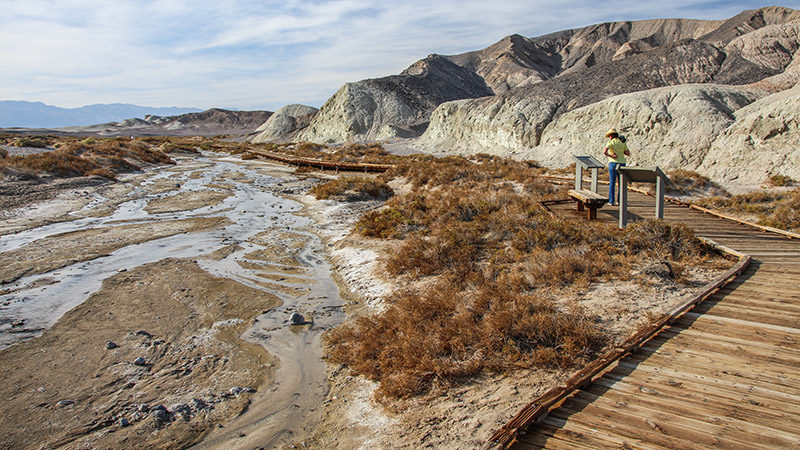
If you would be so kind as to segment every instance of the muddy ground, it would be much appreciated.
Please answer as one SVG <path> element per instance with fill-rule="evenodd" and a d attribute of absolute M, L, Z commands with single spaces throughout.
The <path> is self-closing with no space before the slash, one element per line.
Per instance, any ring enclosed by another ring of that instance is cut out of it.
<path fill-rule="evenodd" d="M 0 404 L 0 448 L 183 448 L 199 442 L 198 448 L 287 448 L 360 449 L 479 448 L 491 434 L 531 400 L 571 374 L 571 370 L 533 370 L 490 375 L 426 397 L 380 405 L 372 398 L 376 384 L 352 375 L 346 367 L 325 365 L 320 353 L 312 352 L 298 363 L 281 361 L 285 354 L 300 351 L 281 339 L 301 336 L 304 348 L 319 348 L 321 333 L 341 319 L 326 322 L 320 311 L 337 311 L 337 306 L 314 307 L 316 299 L 335 296 L 330 287 L 322 294 L 312 292 L 319 273 L 309 268 L 310 260 L 330 258 L 349 320 L 379 310 L 385 297 L 399 285 L 382 273 L 378 255 L 390 250 L 385 242 L 349 236 L 358 214 L 381 205 L 375 201 L 343 203 L 316 200 L 306 194 L 314 179 L 294 176 L 285 168 L 251 160 L 241 164 L 242 170 L 259 170 L 282 180 L 263 189 L 304 204 L 302 215 L 312 220 L 307 229 L 289 229 L 266 212 L 255 217 L 264 223 L 261 231 L 242 239 L 226 237 L 219 247 L 195 257 L 167 258 L 117 270 L 45 331 L 27 330 L 37 336 L 0 350 L 0 397 L 8 400 Z M 202 236 L 219 231 L 239 219 L 195 213 L 195 209 L 210 206 L 225 211 L 225 202 L 238 197 L 233 184 L 253 185 L 254 179 L 233 169 L 212 177 L 201 190 L 179 191 L 181 185 L 204 178 L 212 163 L 186 160 L 173 167 L 153 169 L 118 183 L 70 184 L 68 189 L 36 188 L 26 201 L 22 187 L 6 204 L 0 235 L 24 234 L 27 230 L 76 220 L 72 212 L 80 210 L 82 217 L 108 217 L 132 199 L 153 196 L 141 210 L 163 216 L 158 226 L 137 220 L 131 213 L 108 229 L 94 226 L 31 240 L 0 253 L 0 296 L 36 286 L 25 285 L 32 274 L 40 274 L 37 284 L 59 283 L 58 270 L 76 262 L 96 260 L 121 249 L 164 238 Z M 646 314 L 657 314 L 680 302 L 717 273 L 718 267 L 691 272 L 688 284 L 598 284 L 586 289 L 558 293 L 561 301 L 582 303 L 621 341 Z M 292 311 L 278 305 L 302 298 L 296 309 L 316 320 L 291 331 L 282 320 Z M 320 236 L 324 245 L 302 254 L 312 237 Z M 241 268 L 249 277 L 220 276 Z M 23 330 L 29 325 L 18 322 L 5 331 Z M 237 267 L 221 265 L 213 274 L 208 268 L 227 261 Z M 275 425 L 270 421 L 273 416 L 284 417 Z M 173 175 L 185 177 L 177 183 Z"/>

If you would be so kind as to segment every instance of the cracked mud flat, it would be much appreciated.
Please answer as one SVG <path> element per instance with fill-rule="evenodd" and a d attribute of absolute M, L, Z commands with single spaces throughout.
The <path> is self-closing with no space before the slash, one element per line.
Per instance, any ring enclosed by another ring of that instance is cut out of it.
<path fill-rule="evenodd" d="M 0 448 L 227 448 L 278 447 L 308 436 L 328 391 L 325 365 L 321 358 L 321 333 L 344 320 L 339 295 L 312 220 L 298 214 L 302 206 L 279 195 L 286 191 L 311 184 L 273 166 L 207 156 L 180 160 L 178 166 L 133 176 L 124 184 L 60 193 L 51 204 L 49 216 L 41 203 L 3 213 L 8 220 L 0 238 L 0 341 L 0 394 L 7 400 L 0 405 Z M 291 326 L 288 319 L 293 311 L 304 315 L 306 324 Z"/>

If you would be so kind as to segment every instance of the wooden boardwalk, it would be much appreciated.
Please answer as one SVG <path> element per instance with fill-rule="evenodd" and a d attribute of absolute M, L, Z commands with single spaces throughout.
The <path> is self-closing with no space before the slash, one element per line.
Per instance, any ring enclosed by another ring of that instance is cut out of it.
<path fill-rule="evenodd" d="M 648 342 L 636 353 L 628 356 L 588 387 L 577 391 L 541 421 L 530 426 L 510 448 L 517 449 L 800 449 L 800 241 L 758 230 L 676 205 L 668 205 L 665 211 L 665 221 L 687 223 L 698 235 L 752 256 L 752 262 L 743 274 Z M 639 194 L 630 194 L 633 217 L 653 217 L 655 199 Z M 617 221 L 617 207 L 605 207 L 598 211 L 598 219 L 612 223 Z M 573 203 L 552 207 L 558 214 L 573 215 L 581 221 Z"/>

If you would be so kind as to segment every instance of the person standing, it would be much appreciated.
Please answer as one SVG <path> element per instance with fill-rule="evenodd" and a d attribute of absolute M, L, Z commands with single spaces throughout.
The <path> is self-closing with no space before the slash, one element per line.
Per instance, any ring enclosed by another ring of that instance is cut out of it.
<path fill-rule="evenodd" d="M 626 157 L 630 155 L 627 145 L 615 128 L 610 128 L 604 137 L 609 139 L 603 154 L 609 158 L 608 168 L 609 170 L 609 205 L 618 204 L 618 197 L 620 186 L 615 191 L 615 185 L 617 185 L 620 177 L 619 176 L 618 168 L 626 165 Z"/>

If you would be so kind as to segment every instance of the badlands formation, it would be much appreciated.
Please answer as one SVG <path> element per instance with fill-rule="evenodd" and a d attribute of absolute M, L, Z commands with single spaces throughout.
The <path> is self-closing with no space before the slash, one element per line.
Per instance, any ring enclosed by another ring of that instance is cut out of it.
<path fill-rule="evenodd" d="M 406 139 L 405 146 L 439 154 L 472 154 L 481 152 L 533 160 L 554 168 L 570 164 L 575 153 L 601 155 L 604 131 L 613 126 L 627 136 L 633 152 L 631 164 L 695 170 L 716 180 L 743 187 L 760 185 L 768 176 L 779 174 L 800 180 L 800 132 L 797 115 L 800 105 L 800 55 L 800 11 L 777 6 L 747 11 L 727 20 L 712 21 L 672 19 L 606 23 L 532 38 L 512 35 L 485 49 L 454 56 L 430 55 L 399 75 L 344 84 L 315 114 L 309 108 L 297 113 L 286 112 L 280 125 L 272 123 L 255 138 L 257 142 L 300 140 L 322 143 Z"/>

